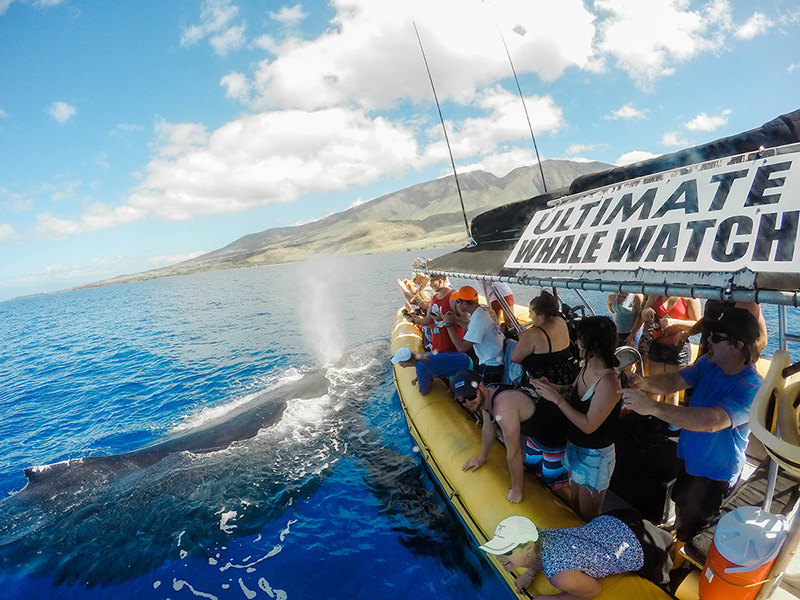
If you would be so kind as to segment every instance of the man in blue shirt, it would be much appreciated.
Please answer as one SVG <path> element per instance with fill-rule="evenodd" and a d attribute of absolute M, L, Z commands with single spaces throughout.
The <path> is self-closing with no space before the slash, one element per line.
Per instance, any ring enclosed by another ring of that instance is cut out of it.
<path fill-rule="evenodd" d="M 759 336 L 759 326 L 754 316 L 745 309 L 733 307 L 726 310 L 716 322 L 710 323 L 709 350 L 693 364 L 673 374 L 667 373 L 644 378 L 627 373 L 629 388 L 621 389 L 623 406 L 640 414 L 654 416 L 681 429 L 677 451 L 682 467 L 672 494 L 676 507 L 676 537 L 681 542 L 687 542 L 713 520 L 730 488 L 738 480 L 745 462 L 745 453 L 749 432 L 749 415 L 750 407 L 762 380 L 755 367 L 759 354 L 755 344 Z M 688 406 L 677 406 L 656 402 L 642 393 L 668 394 L 694 387 Z"/>
<path fill-rule="evenodd" d="M 424 396 L 428 394 L 433 379 L 437 377 L 444 378 L 453 378 L 459 371 L 472 369 L 472 360 L 468 355 L 460 353 L 441 353 L 437 352 L 425 353 L 412 353 L 408 347 L 401 347 L 394 355 L 391 362 L 402 367 L 415 367 L 417 376 L 411 383 L 418 385 L 420 394 Z"/>

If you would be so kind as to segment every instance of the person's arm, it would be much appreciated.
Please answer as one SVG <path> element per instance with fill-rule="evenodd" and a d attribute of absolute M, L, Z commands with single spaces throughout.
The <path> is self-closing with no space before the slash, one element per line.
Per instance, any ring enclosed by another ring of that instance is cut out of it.
<path fill-rule="evenodd" d="M 474 346 L 473 342 L 468 341 L 459 336 L 454 327 L 455 321 L 455 316 L 453 312 L 445 313 L 442 318 L 444 322 L 446 330 L 452 341 L 457 351 L 462 353 L 466 353 Z"/>
<path fill-rule="evenodd" d="M 508 491 L 507 497 L 510 502 L 517 503 L 522 500 L 523 493 L 522 489 L 524 468 L 523 469 L 522 451 L 520 441 L 520 423 L 519 408 L 515 402 L 509 397 L 514 395 L 509 393 L 507 397 L 499 397 L 495 407 L 495 418 L 501 429 L 507 452 L 507 462 L 511 478 L 511 487 Z"/>
<path fill-rule="evenodd" d="M 579 570 L 567 570 L 556 574 L 549 578 L 550 583 L 555 587 L 563 591 L 559 594 L 547 596 L 536 596 L 535 599 L 562 600 L 587 600 L 595 597 L 600 593 L 602 588 L 598 580 L 586 574 Z"/>
<path fill-rule="evenodd" d="M 752 302 L 747 302 L 742 301 L 736 302 L 735 306 L 739 308 L 743 308 L 752 314 L 757 320 L 759 328 L 759 335 L 755 342 L 756 349 L 760 352 L 763 351 L 767 344 L 768 336 L 765 320 L 759 304 Z"/>
<path fill-rule="evenodd" d="M 483 466 L 494 443 L 496 438 L 496 433 L 498 428 L 496 424 L 490 420 L 490 417 L 485 410 L 483 415 L 482 436 L 482 446 L 480 456 L 468 460 L 462 467 L 462 471 L 470 470 L 475 471 Z"/>
<path fill-rule="evenodd" d="M 512 350 L 511 355 L 511 360 L 520 365 L 524 359 L 535 351 L 538 334 L 538 330 L 532 328 L 525 331 L 519 339 L 517 343 Z"/>
<path fill-rule="evenodd" d="M 403 280 L 397 279 L 397 282 L 402 292 L 408 301 L 412 300 L 415 292 L 410 289 L 410 285 L 408 280 Z"/>
<path fill-rule="evenodd" d="M 652 321 L 656 318 L 656 314 L 654 308 L 655 301 L 658 296 L 648 295 L 646 302 L 640 313 L 640 315 L 643 321 Z"/>
<path fill-rule="evenodd" d="M 617 294 L 615 293 L 611 293 L 607 298 L 606 305 L 607 305 L 607 309 L 613 316 L 615 313 L 613 306 L 613 303 L 617 296 Z"/>
<path fill-rule="evenodd" d="M 643 377 L 636 373 L 626 372 L 628 387 L 637 389 L 657 395 L 665 395 L 684 390 L 690 386 L 678 371 L 673 373 L 665 373 Z"/>
<path fill-rule="evenodd" d="M 556 404 L 564 399 L 572 393 L 573 385 L 557 385 L 550 382 L 544 377 L 536 379 L 531 379 L 530 382 L 531 385 L 538 395 Z"/>
<path fill-rule="evenodd" d="M 731 427 L 732 423 L 729 415 L 721 406 L 705 407 L 678 406 L 655 401 L 640 391 L 633 388 L 627 388 L 622 391 L 623 407 L 631 410 L 639 414 L 653 416 L 673 426 L 690 431 L 711 433 Z"/>
<path fill-rule="evenodd" d="M 603 423 L 619 400 L 616 379 L 610 372 L 598 382 L 588 410 L 586 414 L 579 412 L 563 398 L 559 398 L 555 403 L 564 415 L 577 427 L 586 434 L 591 434 Z"/>
<path fill-rule="evenodd" d="M 429 326 L 433 324 L 435 320 L 432 313 L 433 306 L 438 306 L 430 303 L 427 309 L 427 311 L 424 317 L 416 317 L 412 315 L 408 317 L 413 324 L 424 326 Z"/>

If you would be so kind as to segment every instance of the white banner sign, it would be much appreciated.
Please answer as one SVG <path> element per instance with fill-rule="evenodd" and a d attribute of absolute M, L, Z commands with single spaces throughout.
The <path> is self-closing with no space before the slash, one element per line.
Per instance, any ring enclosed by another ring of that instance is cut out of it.
<path fill-rule="evenodd" d="M 509 268 L 571 270 L 634 270 L 640 268 L 670 271 L 732 272 L 747 267 L 755 272 L 800 272 L 800 262 L 796 253 L 800 207 L 800 150 L 795 152 L 747 161 L 742 157 L 709 162 L 616 184 L 577 195 L 556 207 L 536 212 L 505 265 Z"/>

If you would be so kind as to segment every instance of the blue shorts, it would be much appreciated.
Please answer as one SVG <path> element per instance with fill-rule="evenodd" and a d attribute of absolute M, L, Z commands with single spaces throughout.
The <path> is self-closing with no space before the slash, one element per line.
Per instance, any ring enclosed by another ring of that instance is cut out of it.
<path fill-rule="evenodd" d="M 566 452 L 563 463 L 566 468 L 571 474 L 571 482 L 594 491 L 605 491 L 609 486 L 616 462 L 615 457 L 615 450 L 613 445 L 599 449 L 584 448 L 576 446 L 568 441 Z"/>

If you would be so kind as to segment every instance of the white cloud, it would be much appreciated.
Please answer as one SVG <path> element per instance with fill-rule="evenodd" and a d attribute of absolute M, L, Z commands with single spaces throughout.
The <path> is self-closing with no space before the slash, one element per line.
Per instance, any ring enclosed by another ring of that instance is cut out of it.
<path fill-rule="evenodd" d="M 47 7 L 54 6 L 59 4 L 64 0 L 27 0 L 28 3 L 32 4 L 37 7 Z M 8 8 L 15 0 L 0 0 L 0 15 L 2 15 L 6 12 Z"/>
<path fill-rule="evenodd" d="M 63 219 L 48 211 L 37 215 L 34 230 L 40 237 L 48 239 L 64 239 L 89 232 L 111 229 L 123 224 L 131 223 L 145 218 L 147 214 L 129 206 L 125 205 L 113 208 L 100 203 L 94 203 L 86 209 L 79 220 Z"/>
<path fill-rule="evenodd" d="M 310 15 L 304 11 L 301 4 L 297 4 L 292 7 L 283 7 L 277 12 L 269 11 L 269 16 L 274 20 L 286 25 L 297 25 Z"/>
<path fill-rule="evenodd" d="M 156 122 L 155 129 L 156 137 L 151 146 L 160 157 L 174 158 L 204 146 L 208 143 L 209 135 L 204 125 L 191 123 L 172 124 L 162 119 Z"/>
<path fill-rule="evenodd" d="M 231 73 L 220 79 L 220 84 L 226 88 L 226 97 L 230 99 L 245 103 L 249 102 L 251 87 L 246 75 L 239 73 Z"/>
<path fill-rule="evenodd" d="M 633 151 L 624 154 L 617 158 L 615 162 L 617 165 L 622 166 L 658 157 L 660 155 L 645 151 Z"/>
<path fill-rule="evenodd" d="M 765 33 L 774 26 L 774 22 L 761 12 L 756 12 L 743 24 L 735 29 L 735 36 L 739 39 L 743 39 L 748 40 Z"/>
<path fill-rule="evenodd" d="M 706 132 L 713 131 L 727 124 L 728 118 L 732 112 L 729 108 L 716 115 L 707 115 L 705 112 L 700 114 L 690 121 L 683 126 L 690 131 L 702 131 Z"/>
<path fill-rule="evenodd" d="M 180 40 L 181 46 L 190 46 L 210 36 L 211 44 L 217 54 L 224 56 L 232 50 L 241 48 L 244 44 L 244 37 L 245 25 L 230 26 L 231 21 L 238 15 L 238 7 L 231 4 L 231 0 L 205 0 L 202 5 L 199 24 L 190 26 L 182 31 Z"/>
<path fill-rule="evenodd" d="M 595 6 L 608 15 L 599 22 L 599 49 L 613 57 L 620 68 L 627 72 L 638 86 L 647 89 L 659 78 L 673 74 L 675 64 L 692 59 L 700 53 L 722 47 L 725 39 L 724 32 L 730 19 L 731 8 L 727 0 L 713 1 L 713 10 L 709 9 L 707 14 L 690 10 L 688 0 L 650 0 L 643 2 L 636 0 L 596 0 Z"/>
<path fill-rule="evenodd" d="M 418 148 L 412 130 L 382 118 L 370 118 L 362 111 L 338 108 L 312 112 L 286 111 L 249 115 L 227 124 L 210 134 L 200 125 L 159 123 L 158 155 L 148 165 L 145 179 L 127 201 L 127 205 L 138 212 L 176 220 L 189 219 L 199 215 L 239 211 L 276 202 L 293 201 L 305 194 L 344 190 L 351 186 L 366 185 L 387 174 L 400 174 L 420 164 Z"/>
<path fill-rule="evenodd" d="M 484 87 L 510 75 L 510 68 L 495 26 L 500 23 L 518 73 L 535 73 L 549 82 L 571 67 L 583 68 L 592 59 L 593 17 L 579 0 L 568 0 L 544 6 L 501 0 L 490 6 L 476 0 L 445 0 L 433 3 L 422 0 L 410 0 L 392 5 L 364 0 L 340 0 L 333 3 L 339 10 L 329 31 L 312 41 L 290 38 L 274 42 L 277 58 L 261 63 L 253 79 L 257 93 L 255 107 L 310 110 L 353 103 L 370 110 L 391 107 L 404 100 L 429 102 L 431 93 L 413 26 L 415 21 L 425 47 L 440 99 L 468 103 Z M 521 25 L 527 32 L 522 36 L 512 30 Z"/>
<path fill-rule="evenodd" d="M 639 120 L 644 119 L 646 115 L 646 111 L 635 108 L 632 104 L 627 104 L 625 105 L 604 118 L 611 120 Z"/>
<path fill-rule="evenodd" d="M 491 153 L 501 142 L 530 140 L 530 133 L 525 116 L 525 110 L 518 96 L 499 87 L 485 90 L 477 100 L 475 104 L 484 110 L 486 116 L 478 118 L 469 118 L 459 122 L 457 127 L 451 127 L 452 134 L 450 138 L 454 156 L 460 158 Z M 558 131 L 563 119 L 562 113 L 550 97 L 528 97 L 525 104 L 531 119 L 531 124 L 535 134 Z M 433 135 L 437 140 L 426 149 L 428 154 L 438 155 L 439 159 L 446 156 L 446 148 L 441 134 L 437 132 Z"/>
<path fill-rule="evenodd" d="M 16 241 L 19 237 L 15 229 L 12 225 L 5 223 L 0 223 L 0 243 L 5 243 L 9 242 Z"/>
<path fill-rule="evenodd" d="M 130 133 L 140 132 L 144 131 L 144 127 L 140 125 L 128 123 L 123 122 L 116 125 L 112 131 L 111 129 L 110 135 L 115 136 L 123 136 Z"/>
<path fill-rule="evenodd" d="M 4 118 L 7 117 L 7 113 L 1 108 L 0 109 L 0 118 Z M 2 14 L 1 12 L 0 14 Z"/>
<path fill-rule="evenodd" d="M 466 165 L 457 165 L 458 173 L 464 172 L 464 173 L 476 170 L 481 170 L 489 172 L 498 177 L 502 177 L 518 167 L 536 165 L 536 157 L 534 149 L 531 147 L 530 149 L 518 148 L 505 152 L 495 153 L 485 157 L 481 161 Z M 452 169 L 442 175 L 445 176 L 452 176 Z"/>
<path fill-rule="evenodd" d="M 148 258 L 149 263 L 155 268 L 175 264 L 201 256 L 207 253 L 206 251 L 199 250 L 187 253 L 173 254 L 156 255 Z"/>
<path fill-rule="evenodd" d="M 82 182 L 79 180 L 69 180 L 61 183 L 61 187 L 52 196 L 52 200 L 56 202 L 71 198 L 75 195 L 76 190 L 81 186 Z"/>
<path fill-rule="evenodd" d="M 57 121 L 61 126 L 65 125 L 77 112 L 77 108 L 62 101 L 55 101 L 47 108 L 46 112 Z"/>
<path fill-rule="evenodd" d="M 660 141 L 661 145 L 672 147 L 685 147 L 690 145 L 690 142 L 678 132 L 665 132 Z"/>
<path fill-rule="evenodd" d="M 787 70 L 788 73 L 792 73 L 795 70 L 799 68 L 800 68 L 800 62 L 796 63 L 790 64 Z"/>
<path fill-rule="evenodd" d="M 610 146 L 607 144 L 572 144 L 566 149 L 565 153 L 569 156 L 573 156 L 581 154 L 585 154 L 593 152 L 607 150 Z"/>
<path fill-rule="evenodd" d="M 238 26 L 229 28 L 218 35 L 213 36 L 210 42 L 216 53 L 221 56 L 225 56 L 234 50 L 237 50 L 243 47 L 245 43 L 245 26 Z"/>

